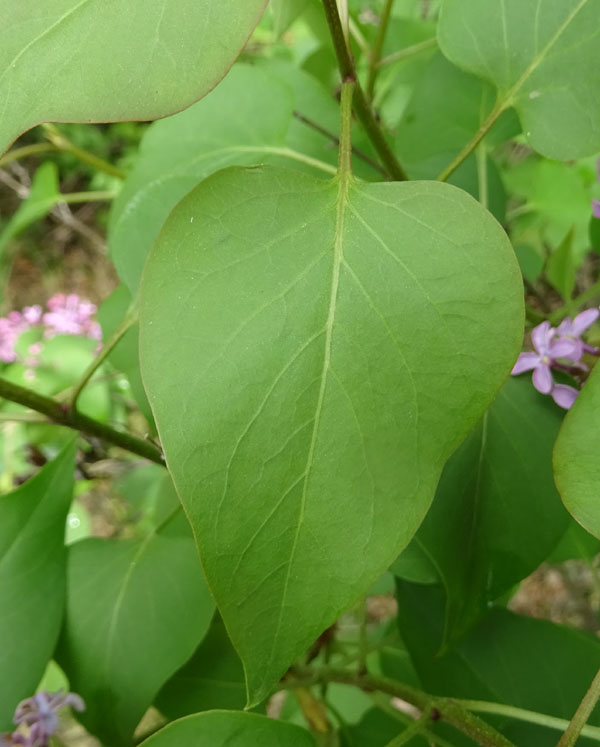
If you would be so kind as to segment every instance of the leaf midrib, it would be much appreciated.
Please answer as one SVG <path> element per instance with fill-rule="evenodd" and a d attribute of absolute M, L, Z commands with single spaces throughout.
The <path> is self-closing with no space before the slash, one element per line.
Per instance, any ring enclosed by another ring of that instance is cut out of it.
<path fill-rule="evenodd" d="M 502 111 L 514 105 L 514 97 L 525 83 L 538 67 L 547 57 L 549 52 L 569 26 L 574 19 L 588 2 L 588 0 L 580 0 L 579 4 L 575 7 L 559 27 L 555 33 L 540 52 L 536 54 L 531 62 L 513 86 L 506 92 L 501 107 Z"/>
<path fill-rule="evenodd" d="M 342 239 L 351 175 L 343 173 L 339 175 L 336 215 L 336 221 L 331 285 L 325 337 L 323 363 L 311 437 L 304 474 L 304 481 L 300 504 L 299 516 L 290 554 L 279 610 L 278 620 L 273 639 L 269 661 L 269 667 L 273 659 L 277 642 L 279 637 L 287 596 L 291 574 L 301 529 L 304 522 L 307 492 L 308 486 L 321 419 L 325 394 L 331 359 L 331 351 L 339 285 L 341 267 L 343 260 L 343 243 Z"/>

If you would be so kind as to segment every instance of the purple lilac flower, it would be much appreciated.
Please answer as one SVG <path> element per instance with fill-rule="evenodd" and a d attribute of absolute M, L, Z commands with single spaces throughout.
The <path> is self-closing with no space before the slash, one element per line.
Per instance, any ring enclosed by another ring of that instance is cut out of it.
<path fill-rule="evenodd" d="M 551 327 L 550 322 L 546 321 L 533 329 L 531 334 L 532 342 L 536 352 L 529 352 L 521 353 L 511 373 L 516 375 L 533 369 L 533 383 L 536 389 L 544 394 L 550 394 L 554 386 L 551 370 L 552 364 L 559 358 L 568 358 L 572 359 L 579 349 L 575 340 L 564 338 L 553 340 L 557 331 Z"/>
<path fill-rule="evenodd" d="M 580 339 L 581 334 L 586 330 L 597 320 L 600 315 L 600 310 L 596 308 L 592 308 L 584 311 L 579 314 L 572 320 L 568 317 L 563 320 L 557 329 L 557 334 L 575 340 L 578 346 L 578 355 L 572 360 L 579 360 L 585 351 L 597 356 L 599 350 L 598 348 L 588 345 Z"/>
<path fill-rule="evenodd" d="M 50 337 L 56 334 L 68 334 L 85 336 L 95 339 L 100 339 L 101 333 L 99 324 L 91 319 L 96 310 L 96 306 L 88 301 L 82 300 L 75 294 L 57 294 L 47 301 L 47 305 L 50 310 L 43 315 L 42 319 L 47 328 L 45 336 Z"/>
<path fill-rule="evenodd" d="M 55 693 L 41 692 L 20 702 L 17 707 L 13 718 L 14 724 L 26 726 L 28 730 L 27 736 L 17 731 L 0 735 L 0 744 L 13 745 L 23 745 L 27 747 L 48 747 L 51 735 L 55 733 L 58 726 L 58 711 L 65 706 L 70 706 L 79 711 L 85 710 L 85 706 L 81 697 L 74 693 L 63 694 L 61 690 Z"/>
<path fill-rule="evenodd" d="M 581 336 L 600 316 L 600 309 L 589 309 L 580 313 L 572 320 L 568 317 L 555 329 L 546 321 L 534 328 L 531 334 L 534 351 L 521 353 L 511 373 L 516 375 L 533 369 L 533 383 L 536 389 L 544 394 L 550 394 L 556 403 L 565 409 L 569 409 L 579 394 L 579 390 L 571 386 L 555 383 L 552 376 L 552 369 L 561 369 L 576 375 L 589 370 L 588 366 L 580 360 L 585 352 L 600 356 L 600 349 L 589 345 L 581 340 Z M 569 363 L 562 363 L 557 359 L 564 359 Z"/>
<path fill-rule="evenodd" d="M 98 323 L 91 318 L 96 311 L 96 306 L 90 302 L 79 298 L 76 294 L 57 294 L 47 302 L 48 310 L 45 314 L 40 304 L 26 307 L 20 312 L 12 311 L 5 317 L 0 317 L 0 362 L 11 363 L 17 360 L 15 346 L 20 336 L 29 329 L 37 326 L 44 327 L 44 337 L 49 338 L 59 334 L 68 334 L 88 337 L 97 340 L 101 340 L 101 329 Z M 38 364 L 38 358 L 42 349 L 42 343 L 37 343 L 29 347 L 29 355 L 24 362 L 29 369 L 30 378 L 33 373 L 32 369 Z"/>
<path fill-rule="evenodd" d="M 600 219 L 600 200 L 593 199 L 592 202 L 592 213 L 594 218 L 599 219 Z"/>

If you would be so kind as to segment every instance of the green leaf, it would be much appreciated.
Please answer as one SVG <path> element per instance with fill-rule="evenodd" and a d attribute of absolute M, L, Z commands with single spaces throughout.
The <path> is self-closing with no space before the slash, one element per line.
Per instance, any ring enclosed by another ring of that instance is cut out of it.
<path fill-rule="evenodd" d="M 63 615 L 66 581 L 65 520 L 72 498 L 75 444 L 72 438 L 68 446 L 36 475 L 11 494 L 0 497 L 0 639 L 3 643 L 0 652 L 0 730 L 10 729 L 14 710 L 20 700 L 33 695 L 52 655 L 59 633 Z"/>
<path fill-rule="evenodd" d="M 528 375 L 509 379 L 484 417 L 446 464 L 432 506 L 409 548 L 415 546 L 437 570 L 445 587 L 447 597 L 443 645 L 460 635 L 486 612 L 489 604 L 534 570 L 550 553 L 568 526 L 569 518 L 554 487 L 552 465 L 552 448 L 562 420 L 562 412 L 548 398 L 536 392 Z M 407 578 L 412 581 L 416 575 L 409 566 Z M 398 574 L 398 564 L 391 568 Z"/>
<path fill-rule="evenodd" d="M 274 31 L 278 38 L 285 32 L 304 10 L 310 0 L 271 0 L 270 5 L 273 16 Z"/>
<path fill-rule="evenodd" d="M 82 695 L 88 708 L 79 718 L 88 729 L 110 746 L 129 745 L 135 728 L 163 683 L 189 658 L 207 630 L 214 610 L 214 605 L 205 584 L 189 527 L 182 512 L 178 510 L 171 520 L 142 540 L 118 540 L 88 539 L 72 545 L 69 551 L 67 607 L 66 619 L 57 657 L 69 680 L 71 688 Z"/>
<path fill-rule="evenodd" d="M 262 70 L 242 64 L 235 66 L 228 77 L 205 99 L 189 109 L 175 116 L 153 124 L 145 134 L 136 166 L 124 184 L 111 210 L 108 241 L 111 255 L 121 279 L 134 294 L 138 287 L 146 256 L 170 211 L 203 177 L 232 163 L 243 165 L 264 161 L 269 151 L 285 149 L 285 137 L 293 112 L 293 95 L 289 88 Z"/>
<path fill-rule="evenodd" d="M 551 284 L 560 294 L 567 303 L 569 303 L 575 286 L 576 274 L 576 267 L 573 255 L 573 239 L 574 231 L 570 230 L 561 243 L 550 256 L 546 264 L 545 272 L 548 280 Z"/>
<path fill-rule="evenodd" d="M 600 365 L 595 367 L 581 393 L 565 418 L 554 448 L 554 467 L 556 484 L 567 509 L 580 524 L 589 532 L 600 540 L 600 505 L 598 501 L 598 488 L 600 484 L 600 461 L 598 457 L 598 449 L 600 442 Z"/>
<path fill-rule="evenodd" d="M 140 353 L 142 373 L 172 476 L 194 529 L 207 577 L 233 643 L 244 663 L 251 706 L 264 699 L 292 661 L 382 574 L 413 535 L 429 506 L 443 463 L 488 406 L 514 361 L 522 340 L 522 287 L 517 264 L 505 234 L 487 212 L 467 194 L 443 183 L 362 183 L 340 179 L 321 181 L 299 172 L 267 167 L 223 170 L 204 181 L 171 213 L 147 262 L 142 290 Z"/>
<path fill-rule="evenodd" d="M 508 191 L 525 199 L 525 204 L 516 208 L 512 217 L 511 235 L 515 241 L 532 243 L 545 254 L 547 245 L 557 248 L 569 231 L 573 232 L 572 247 L 575 263 L 580 260 L 589 247 L 588 227 L 590 218 L 591 193 L 584 170 L 577 164 L 566 164 L 541 158 L 537 156 L 531 156 L 520 163 L 505 171 L 503 175 Z"/>
<path fill-rule="evenodd" d="M 245 680 L 242 664 L 229 639 L 220 615 L 215 615 L 208 633 L 190 660 L 164 685 L 155 702 L 158 709 L 171 720 L 202 711 L 216 709 L 243 710 L 246 700 Z"/>
<path fill-rule="evenodd" d="M 443 591 L 439 588 L 398 582 L 398 590 L 400 630 L 425 689 L 433 694 L 503 703 L 566 719 L 571 718 L 600 665 L 600 642 L 593 636 L 571 628 L 546 621 L 517 615 L 503 608 L 495 608 L 461 641 L 442 655 L 438 654 L 443 628 Z M 495 723 L 507 734 L 518 726 L 506 718 Z M 597 708 L 590 721 L 593 725 L 600 723 L 600 712 Z M 542 744 L 542 742 L 517 740 L 516 744 Z M 560 733 L 554 731 L 554 745 Z"/>
<path fill-rule="evenodd" d="M 58 174 L 57 166 L 51 162 L 46 162 L 40 166 L 34 174 L 29 195 L 21 204 L 0 234 L 0 254 L 4 252 L 7 245 L 29 226 L 47 215 L 60 200 Z"/>
<path fill-rule="evenodd" d="M 309 732 L 297 726 L 256 714 L 224 711 L 213 711 L 186 717 L 172 723 L 142 743 L 146 747 L 222 747 L 249 747 L 249 745 L 260 745 L 260 747 L 316 747 L 314 739 Z"/>
<path fill-rule="evenodd" d="M 576 522 L 572 521 L 564 535 L 547 560 L 551 564 L 561 563 L 568 560 L 575 559 L 581 559 L 592 563 L 596 555 L 600 554 L 600 542 Z"/>
<path fill-rule="evenodd" d="M 88 0 L 45 0 L 42 14 L 36 0 L 26 0 L 16 6 L 12 0 L 0 0 L 0 15 L 4 20 L 0 33 L 0 99 L 3 103 L 0 125 L 0 154 L 23 131 L 44 121 L 97 122 L 157 119 L 185 108 L 209 92 L 226 74 L 261 16 L 267 0 L 166 0 L 160 3 L 149 3 L 144 0 L 131 0 L 117 9 L 110 3 L 93 3 Z"/>
<path fill-rule="evenodd" d="M 494 106 L 494 91 L 492 87 L 473 76 L 463 72 L 437 52 L 429 62 L 411 97 L 398 127 L 396 146 L 398 156 L 412 178 L 435 178 L 469 141 Z M 519 124 L 512 112 L 506 112 L 495 125 L 485 141 L 492 148 L 519 133 Z"/>
<path fill-rule="evenodd" d="M 438 31 L 438 40 L 443 53 L 455 64 L 495 85 L 498 91 L 497 112 L 512 106 L 517 110 L 527 139 L 533 148 L 549 158 L 568 160 L 596 153 L 600 148 L 600 98 L 596 95 L 600 85 L 600 5 L 594 0 L 540 0 L 533 2 L 518 0 L 484 3 L 479 0 L 443 0 Z"/>

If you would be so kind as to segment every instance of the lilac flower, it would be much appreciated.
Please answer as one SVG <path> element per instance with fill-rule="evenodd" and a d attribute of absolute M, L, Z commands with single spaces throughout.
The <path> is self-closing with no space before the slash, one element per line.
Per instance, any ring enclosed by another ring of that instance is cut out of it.
<path fill-rule="evenodd" d="M 597 320 L 600 315 L 600 310 L 596 308 L 584 310 L 572 320 L 568 317 L 563 320 L 557 329 L 557 334 L 575 340 L 578 346 L 578 353 L 573 360 L 579 360 L 585 351 L 597 356 L 599 349 L 584 343 L 580 338 L 581 334 L 586 330 Z"/>
<path fill-rule="evenodd" d="M 27 329 L 27 324 L 19 312 L 13 311 L 6 317 L 0 319 L 0 361 L 8 363 L 15 361 L 17 356 L 14 349 L 16 342 L 21 334 Z"/>
<path fill-rule="evenodd" d="M 600 356 L 600 349 L 589 345 L 581 340 L 581 336 L 600 316 L 600 309 L 589 309 L 580 313 L 572 320 L 568 317 L 555 329 L 546 321 L 534 328 L 531 334 L 532 341 L 535 351 L 521 353 L 511 373 L 516 375 L 533 369 L 533 384 L 542 394 L 550 394 L 556 403 L 564 409 L 569 409 L 577 398 L 579 390 L 571 386 L 553 383 L 552 369 L 562 369 L 580 380 L 589 367 L 580 360 L 585 352 Z M 565 359 L 568 363 L 561 362 L 557 359 Z"/>
<path fill-rule="evenodd" d="M 96 311 L 96 306 L 90 302 L 79 298 L 76 294 L 57 294 L 48 301 L 48 310 L 45 314 L 40 304 L 26 307 L 20 312 L 12 311 L 5 317 L 0 317 L 0 362 L 11 363 L 17 361 L 16 344 L 21 334 L 34 327 L 45 327 L 44 337 L 49 338 L 61 333 L 88 337 L 97 340 L 101 340 L 101 329 L 98 323 L 91 318 Z M 27 373 L 30 379 L 33 373 L 31 369 L 39 363 L 37 359 L 42 349 L 41 343 L 37 343 L 29 347 L 30 356 L 23 361 L 30 369 Z"/>
<path fill-rule="evenodd" d="M 20 702 L 17 707 L 13 719 L 14 723 L 28 727 L 27 736 L 16 731 L 11 734 L 0 734 L 0 744 L 13 745 L 23 745 L 27 747 L 48 747 L 50 736 L 55 733 L 58 726 L 58 711 L 65 706 L 71 706 L 76 710 L 81 711 L 85 709 L 84 702 L 79 695 L 72 693 L 63 694 L 61 690 L 54 693 L 42 692 Z"/>
<path fill-rule="evenodd" d="M 600 219 L 600 200 L 593 199 L 592 202 L 592 213 L 594 218 L 599 219 Z"/>
<path fill-rule="evenodd" d="M 88 301 L 82 300 L 75 294 L 57 294 L 47 301 L 47 305 L 50 310 L 43 315 L 42 319 L 47 328 L 44 336 L 51 337 L 57 334 L 68 334 L 85 336 L 95 339 L 100 339 L 101 333 L 98 323 L 90 319 L 96 311 L 96 306 Z"/>
<path fill-rule="evenodd" d="M 533 329 L 531 334 L 532 342 L 536 352 L 529 352 L 521 353 L 510 374 L 516 375 L 533 369 L 533 383 L 535 388 L 543 394 L 551 394 L 554 384 L 550 368 L 557 358 L 572 358 L 578 351 L 577 341 L 567 338 L 561 338 L 553 341 L 557 331 L 551 327 L 549 322 L 545 321 Z"/>
<path fill-rule="evenodd" d="M 572 406 L 579 394 L 579 390 L 567 385 L 555 384 L 551 392 L 551 395 L 556 404 L 565 409 L 569 409 Z"/>

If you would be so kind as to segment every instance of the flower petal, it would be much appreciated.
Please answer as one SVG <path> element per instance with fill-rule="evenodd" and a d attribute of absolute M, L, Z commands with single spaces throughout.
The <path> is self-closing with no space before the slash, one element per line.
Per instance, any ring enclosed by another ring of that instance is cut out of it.
<path fill-rule="evenodd" d="M 592 308 L 584 311 L 579 314 L 574 318 L 572 326 L 572 333 L 576 336 L 580 335 L 597 320 L 600 315 L 600 310 L 597 308 Z"/>
<path fill-rule="evenodd" d="M 572 406 L 579 394 L 579 391 L 572 387 L 566 385 L 556 384 L 551 393 L 552 397 L 556 404 L 565 409 L 568 409 Z"/>
<path fill-rule="evenodd" d="M 533 329 L 531 333 L 531 337 L 534 348 L 542 355 L 545 355 L 550 342 L 556 331 L 552 329 L 549 321 L 544 321 Z"/>
<path fill-rule="evenodd" d="M 593 199 L 592 202 L 592 209 L 594 218 L 600 218 L 600 201 L 598 200 Z"/>
<path fill-rule="evenodd" d="M 516 375 L 534 369 L 540 362 L 540 355 L 534 352 L 526 352 L 520 354 L 511 372 L 511 375 Z"/>
<path fill-rule="evenodd" d="M 539 364 L 534 370 L 532 379 L 534 387 L 543 394 L 549 394 L 553 388 L 553 381 L 550 369 L 547 364 Z"/>
<path fill-rule="evenodd" d="M 565 337 L 556 340 L 551 343 L 548 349 L 548 354 L 552 359 L 563 358 L 567 358 L 574 361 L 579 359 L 583 353 L 583 345 L 581 340 Z"/>

